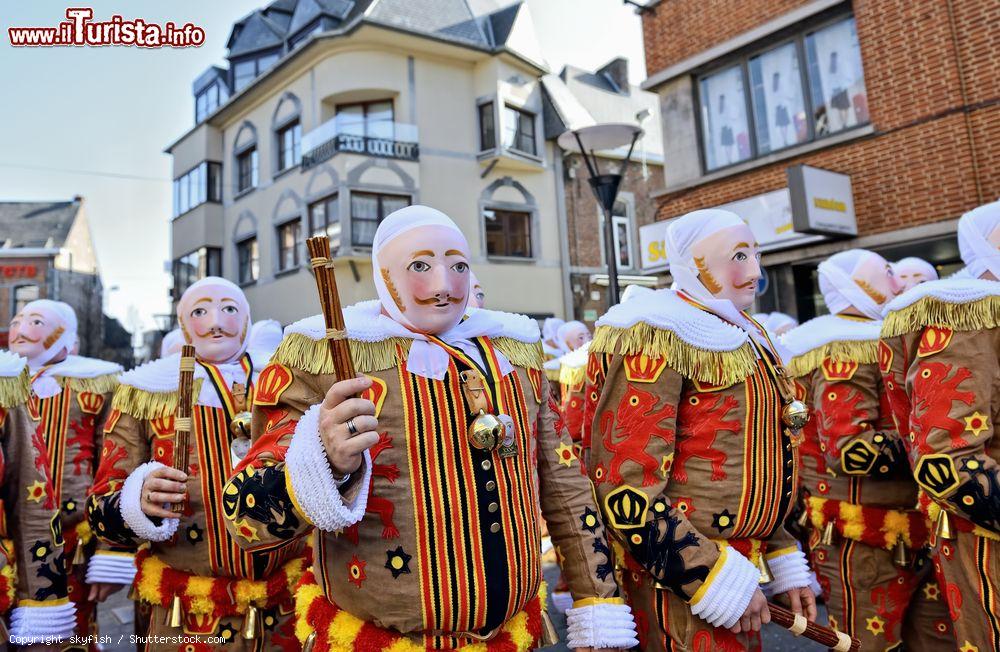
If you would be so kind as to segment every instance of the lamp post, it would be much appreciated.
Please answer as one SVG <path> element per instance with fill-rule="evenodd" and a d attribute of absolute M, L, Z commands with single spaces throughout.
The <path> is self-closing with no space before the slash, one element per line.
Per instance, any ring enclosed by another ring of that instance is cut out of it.
<path fill-rule="evenodd" d="M 559 136 L 557 141 L 562 150 L 581 153 L 590 176 L 589 183 L 596 198 L 601 206 L 604 216 L 604 234 L 606 258 L 608 270 L 608 297 L 609 307 L 616 305 L 620 298 L 617 268 L 617 253 L 614 246 L 614 229 L 612 219 L 613 207 L 627 166 L 631 158 L 635 144 L 644 132 L 637 124 L 617 123 L 604 123 L 568 130 Z M 628 151 L 621 163 L 617 173 L 602 173 L 595 152 L 616 149 L 628 144 Z"/>

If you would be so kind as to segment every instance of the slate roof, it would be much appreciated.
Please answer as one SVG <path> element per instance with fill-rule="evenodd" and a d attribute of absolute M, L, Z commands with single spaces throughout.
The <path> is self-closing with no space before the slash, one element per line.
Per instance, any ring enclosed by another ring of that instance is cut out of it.
<path fill-rule="evenodd" d="M 57 248 L 63 245 L 75 220 L 81 204 L 77 201 L 66 201 L 62 202 L 0 202 L 0 250 L 9 241 L 11 247 L 45 247 L 51 237 L 52 242 L 51 246 Z"/>

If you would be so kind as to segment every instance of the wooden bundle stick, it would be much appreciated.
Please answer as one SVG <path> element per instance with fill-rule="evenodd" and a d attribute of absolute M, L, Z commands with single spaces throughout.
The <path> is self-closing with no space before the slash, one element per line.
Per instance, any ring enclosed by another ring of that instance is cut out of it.
<path fill-rule="evenodd" d="M 174 434 L 173 467 L 188 474 L 189 464 L 190 436 L 193 425 L 193 398 L 195 355 L 195 346 L 188 344 L 184 344 L 181 351 L 178 392 L 179 396 L 175 413 L 174 426 Z M 183 512 L 184 502 L 172 503 L 172 512 L 179 514 Z"/>
<path fill-rule="evenodd" d="M 346 329 L 332 260 L 330 256 L 330 246 L 328 236 L 317 236 L 306 239 L 325 324 L 326 336 L 335 374 L 338 381 L 354 378 L 356 374 L 347 339 Z"/>
<path fill-rule="evenodd" d="M 860 648 L 860 640 L 845 633 L 807 621 L 804 617 L 776 604 L 769 603 L 768 607 L 773 622 L 789 630 L 797 636 L 804 636 L 838 652 L 857 652 Z"/>

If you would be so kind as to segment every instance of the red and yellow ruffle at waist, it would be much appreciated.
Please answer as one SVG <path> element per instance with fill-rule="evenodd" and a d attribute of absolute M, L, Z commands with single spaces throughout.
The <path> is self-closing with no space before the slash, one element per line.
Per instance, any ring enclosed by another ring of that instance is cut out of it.
<path fill-rule="evenodd" d="M 469 652 L 526 652 L 536 647 L 542 632 L 542 606 L 545 600 L 546 586 L 543 581 L 536 597 L 529 601 L 523 610 L 516 614 L 487 641 L 479 641 L 467 636 L 437 636 L 417 633 L 408 635 L 367 622 L 341 609 L 327 598 L 310 570 L 305 573 L 295 590 L 296 636 L 302 644 L 313 636 L 312 652 L 372 652 L 385 649 L 390 652 L 422 652 L 429 650 L 460 648 Z"/>
<path fill-rule="evenodd" d="M 965 518 L 951 510 L 948 509 L 951 527 L 960 532 L 964 532 L 971 533 L 975 535 L 992 540 L 1000 541 L 1000 534 L 982 527 Z M 936 524 L 942 509 L 940 505 L 929 497 L 925 492 L 920 492 L 918 500 L 918 506 L 921 512 L 927 515 L 928 521 L 931 523 Z"/>
<path fill-rule="evenodd" d="M 167 608 L 171 606 L 174 596 L 179 596 L 185 614 L 201 616 L 228 617 L 246 614 L 251 605 L 263 609 L 271 608 L 288 600 L 292 590 L 307 570 L 311 562 L 305 556 L 294 558 L 264 580 L 223 577 L 206 577 L 174 569 L 146 550 L 141 550 L 136 557 L 137 571 L 135 581 L 139 599 L 146 603 Z"/>
<path fill-rule="evenodd" d="M 930 524 L 925 515 L 918 511 L 904 511 L 880 508 L 855 504 L 844 501 L 811 496 L 807 499 L 806 507 L 810 522 L 820 531 L 832 522 L 837 533 L 844 538 L 864 543 L 869 546 L 891 550 L 901 540 L 908 548 L 919 548 L 928 543 Z"/>

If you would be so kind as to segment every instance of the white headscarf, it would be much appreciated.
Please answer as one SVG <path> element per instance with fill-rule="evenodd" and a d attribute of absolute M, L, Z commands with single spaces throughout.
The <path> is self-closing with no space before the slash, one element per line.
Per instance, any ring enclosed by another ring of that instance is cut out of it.
<path fill-rule="evenodd" d="M 699 277 L 693 251 L 697 243 L 723 229 L 747 224 L 736 213 L 720 209 L 705 209 L 690 212 L 676 219 L 667 229 L 665 240 L 667 258 L 674 281 L 674 288 L 682 291 L 720 317 L 742 328 L 760 345 L 769 347 L 768 339 L 746 314 L 739 309 L 730 300 L 717 298 L 704 286 Z"/>
<path fill-rule="evenodd" d="M 933 280 L 937 280 L 939 276 L 935 267 L 927 261 L 917 257 L 905 257 L 892 264 L 894 272 L 897 276 L 904 274 L 922 274 L 927 281 Z"/>
<path fill-rule="evenodd" d="M 177 310 L 178 323 L 182 329 L 186 328 L 185 319 L 190 307 L 190 300 L 199 290 L 209 287 L 220 287 L 230 291 L 246 318 L 241 332 L 242 336 L 240 348 L 236 354 L 220 364 L 231 364 L 236 363 L 247 349 L 252 322 L 249 303 L 242 289 L 230 281 L 220 277 L 208 276 L 192 284 L 182 295 L 178 303 Z"/>
<path fill-rule="evenodd" d="M 49 362 L 64 350 L 68 355 L 78 338 L 78 324 L 77 317 L 73 308 L 64 302 L 45 299 L 39 299 L 30 302 L 24 306 L 21 312 L 26 315 L 33 312 L 41 314 L 47 322 L 52 324 L 57 328 L 63 329 L 60 335 L 38 355 L 28 359 L 29 369 L 33 372 Z"/>
<path fill-rule="evenodd" d="M 184 342 L 183 331 L 179 328 L 175 328 L 166 334 L 161 341 L 160 352 L 159 358 L 163 358 L 179 352 Z"/>
<path fill-rule="evenodd" d="M 1000 281 L 1000 251 L 988 241 L 989 236 L 1000 224 L 1000 201 L 980 206 L 966 213 L 960 218 L 958 226 L 958 242 L 961 256 L 972 278 L 980 278 L 987 270 Z"/>
<path fill-rule="evenodd" d="M 852 307 L 871 319 L 882 319 L 881 307 L 853 280 L 853 275 L 860 265 L 873 256 L 879 256 L 873 252 L 861 249 L 851 249 L 832 256 L 818 265 L 819 287 L 829 311 L 835 314 Z"/>
<path fill-rule="evenodd" d="M 589 330 L 584 323 L 576 320 L 572 320 L 564 323 L 558 328 L 556 341 L 563 350 L 568 353 L 572 350 L 568 342 L 568 338 L 575 333 L 583 331 L 589 333 Z"/>
<path fill-rule="evenodd" d="M 773 333 L 777 334 L 780 329 L 784 327 L 794 327 L 798 325 L 797 320 L 791 316 L 781 312 L 773 312 L 771 313 L 762 313 L 763 319 L 755 314 L 755 319 L 764 323 Z"/>

